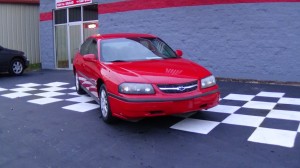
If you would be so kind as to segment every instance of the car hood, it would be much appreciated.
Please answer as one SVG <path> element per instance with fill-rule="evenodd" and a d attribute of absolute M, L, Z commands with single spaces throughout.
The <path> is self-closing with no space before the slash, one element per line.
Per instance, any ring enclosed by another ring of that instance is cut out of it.
<path fill-rule="evenodd" d="M 115 75 L 119 77 L 120 82 L 141 82 L 146 83 L 144 82 L 153 83 L 166 83 L 164 84 L 173 83 L 180 83 L 189 82 L 193 80 L 197 80 L 211 75 L 211 73 L 207 70 L 201 66 L 188 60 L 181 58 L 176 59 L 151 60 L 144 61 L 126 62 L 120 62 L 110 63 L 106 65 Z"/>
<path fill-rule="evenodd" d="M 5 54 L 6 55 L 10 54 L 8 55 L 14 55 L 23 56 L 24 54 L 24 52 L 16 50 L 9 49 L 5 48 L 4 47 L 1 51 L 1 53 Z"/>

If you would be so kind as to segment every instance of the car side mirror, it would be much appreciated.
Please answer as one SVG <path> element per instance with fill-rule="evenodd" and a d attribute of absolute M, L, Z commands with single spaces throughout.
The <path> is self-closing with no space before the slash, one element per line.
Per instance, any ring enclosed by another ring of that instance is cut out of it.
<path fill-rule="evenodd" d="M 93 62 L 97 59 L 96 58 L 95 54 L 87 54 L 83 56 L 83 59 L 86 61 Z"/>
<path fill-rule="evenodd" d="M 183 53 L 182 50 L 176 50 L 176 54 L 178 57 L 182 57 Z"/>

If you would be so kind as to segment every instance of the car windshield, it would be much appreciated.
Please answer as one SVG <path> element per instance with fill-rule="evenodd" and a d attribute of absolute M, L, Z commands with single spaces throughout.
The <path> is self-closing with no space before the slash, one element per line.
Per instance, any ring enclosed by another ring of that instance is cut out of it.
<path fill-rule="evenodd" d="M 110 39 L 102 40 L 101 43 L 101 59 L 105 62 L 139 61 L 142 60 L 163 59 L 168 58 L 177 58 L 177 57 L 174 51 L 165 43 L 161 40 L 157 38 L 119 38 L 115 39 Z"/>

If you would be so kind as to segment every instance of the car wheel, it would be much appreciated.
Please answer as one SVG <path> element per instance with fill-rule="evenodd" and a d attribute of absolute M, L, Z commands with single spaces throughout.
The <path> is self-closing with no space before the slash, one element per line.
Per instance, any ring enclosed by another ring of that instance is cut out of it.
<path fill-rule="evenodd" d="M 75 73 L 75 84 L 76 92 L 81 95 L 81 94 L 85 94 L 85 91 L 83 90 L 81 85 L 79 81 L 79 77 L 77 73 Z"/>
<path fill-rule="evenodd" d="M 104 84 L 102 84 L 99 90 L 100 109 L 101 115 L 104 122 L 109 123 L 113 123 L 115 121 L 115 117 L 113 117 L 110 109 L 110 105 L 109 102 L 106 88 Z"/>
<path fill-rule="evenodd" d="M 9 69 L 9 73 L 13 75 L 21 75 L 23 73 L 24 69 L 24 64 L 22 60 L 18 59 L 13 59 L 11 62 Z"/>

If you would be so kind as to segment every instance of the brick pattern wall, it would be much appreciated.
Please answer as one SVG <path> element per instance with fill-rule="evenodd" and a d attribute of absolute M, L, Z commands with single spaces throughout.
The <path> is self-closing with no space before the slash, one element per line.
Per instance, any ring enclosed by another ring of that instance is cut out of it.
<path fill-rule="evenodd" d="M 41 22 L 40 27 L 40 47 L 41 47 L 40 51 L 42 66 L 43 69 L 55 69 L 54 44 L 54 38 L 53 25 L 52 21 L 44 21 L 46 22 Z"/>
<path fill-rule="evenodd" d="M 119 12 L 101 13 L 103 5 L 118 3 L 124 3 L 117 0 L 94 0 L 95 3 L 99 3 L 99 11 L 100 33 L 130 32 L 147 33 L 158 35 L 168 43 L 175 49 L 182 49 L 184 52 L 184 57 L 193 60 L 206 67 L 218 77 L 281 81 L 289 81 L 300 82 L 300 7 L 300 3 L 294 2 L 252 3 L 201 5 L 157 8 L 142 10 L 131 10 L 123 12 Z M 44 68 L 54 68 L 53 44 L 53 36 L 52 21 L 41 21 L 41 51 Z M 54 3 L 49 0 L 41 0 L 41 13 L 51 11 L 54 7 Z M 145 0 L 133 0 L 137 2 Z"/>
<path fill-rule="evenodd" d="M 224 5 L 192 6 L 158 9 L 140 10 L 103 14 L 99 15 L 100 27 L 100 33 L 128 32 L 151 33 L 159 36 L 167 42 L 175 49 L 182 49 L 184 53 L 184 57 L 193 60 L 206 67 L 218 77 L 250 79 L 261 80 L 284 81 L 293 81 L 300 82 L 300 11 L 300 3 L 246 3 L 242 4 L 228 4 Z"/>

